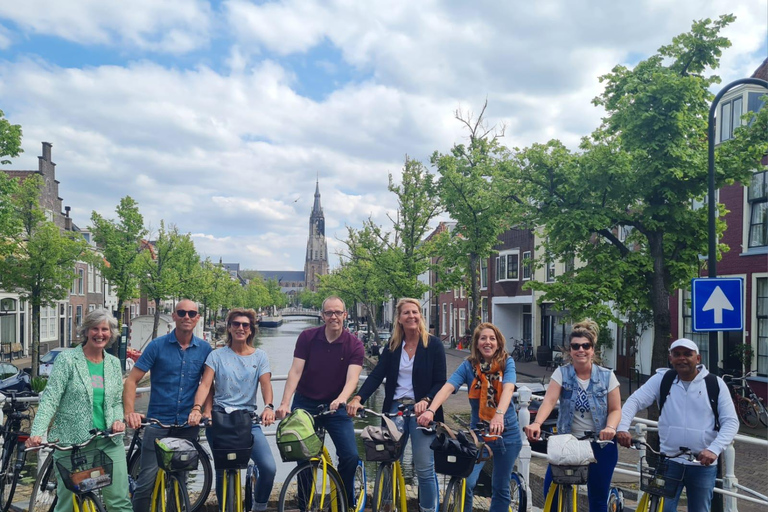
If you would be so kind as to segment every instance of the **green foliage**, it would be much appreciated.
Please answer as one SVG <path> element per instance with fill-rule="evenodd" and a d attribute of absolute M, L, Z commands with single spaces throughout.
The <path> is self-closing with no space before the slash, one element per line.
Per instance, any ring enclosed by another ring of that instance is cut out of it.
<path fill-rule="evenodd" d="M 20 125 L 12 125 L 4 116 L 4 112 L 0 109 L 0 158 L 7 156 L 16 157 L 23 151 L 21 148 L 22 130 Z M 9 160 L 0 160 L 0 165 L 6 165 L 12 162 Z"/>
<path fill-rule="evenodd" d="M 138 204 L 129 196 L 124 196 L 116 208 L 117 220 L 106 219 L 93 210 L 91 217 L 93 228 L 94 238 L 104 256 L 98 265 L 102 274 L 115 289 L 118 300 L 118 324 L 122 322 L 123 303 L 138 296 L 138 290 L 137 261 L 142 250 L 142 239 L 146 236 L 147 232 L 143 225 L 143 217 L 139 211 Z"/>
<path fill-rule="evenodd" d="M 31 385 L 32 391 L 39 394 L 44 390 L 47 384 L 48 379 L 45 377 L 39 376 L 31 379 Z"/>
<path fill-rule="evenodd" d="M 313 292 L 309 290 L 304 289 L 299 293 L 298 298 L 298 302 L 301 307 L 315 309 L 320 311 L 324 298 L 322 295 L 317 292 Z"/>

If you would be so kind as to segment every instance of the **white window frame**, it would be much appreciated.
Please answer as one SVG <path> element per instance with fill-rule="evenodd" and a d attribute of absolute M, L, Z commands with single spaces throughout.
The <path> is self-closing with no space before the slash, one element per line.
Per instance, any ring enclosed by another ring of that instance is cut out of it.
<path fill-rule="evenodd" d="M 746 248 L 751 249 L 760 248 L 768 246 L 768 234 L 763 233 L 764 240 L 759 246 L 755 241 L 755 237 L 753 236 L 754 228 L 765 230 L 765 221 L 757 223 L 752 221 L 755 216 L 753 212 L 759 208 L 768 208 L 768 176 L 768 170 L 763 169 L 754 173 L 750 180 L 750 184 L 746 189 L 745 219 L 746 235 Z M 758 182 L 758 177 L 762 178 Z M 758 191 L 759 187 L 763 191 Z"/>
<path fill-rule="evenodd" d="M 87 285 L 88 293 L 94 293 L 94 286 L 95 282 L 94 275 L 94 267 L 92 264 L 88 264 L 87 268 L 88 276 L 88 281 Z"/>
<path fill-rule="evenodd" d="M 546 273 L 545 282 L 554 282 L 556 277 L 556 263 L 553 258 L 549 256 L 546 262 L 545 269 Z"/>
<path fill-rule="evenodd" d="M 458 328 L 459 330 L 457 334 L 458 337 L 464 337 L 466 330 L 466 311 L 464 308 L 460 308 L 459 311 L 458 320 L 459 324 Z"/>
<path fill-rule="evenodd" d="M 744 105 L 744 95 L 737 95 L 725 101 L 721 101 L 718 110 L 720 115 L 718 121 L 719 141 L 721 142 L 729 140 L 733 138 L 733 134 L 736 129 L 741 126 L 741 116 L 745 114 Z M 735 113 L 734 107 L 737 103 L 741 106 L 738 114 Z M 727 133 L 723 133 L 727 128 Z"/>
<path fill-rule="evenodd" d="M 480 287 L 482 291 L 488 288 L 488 259 L 482 258 L 480 264 Z"/>
<path fill-rule="evenodd" d="M 522 265 L 521 263 L 522 271 L 522 280 L 526 281 L 532 278 L 532 251 L 524 251 L 522 257 Z"/>
<path fill-rule="evenodd" d="M 40 306 L 40 339 L 48 341 L 57 337 L 57 306 Z"/>
<path fill-rule="evenodd" d="M 499 255 L 496 259 L 497 263 L 496 270 L 496 282 L 513 281 L 520 281 L 520 252 L 518 248 L 511 250 L 500 252 Z M 509 270 L 514 268 L 514 271 Z"/>
<path fill-rule="evenodd" d="M 447 322 L 447 304 L 442 302 L 441 328 L 441 334 L 446 336 L 447 332 L 447 328 L 446 330 Z"/>

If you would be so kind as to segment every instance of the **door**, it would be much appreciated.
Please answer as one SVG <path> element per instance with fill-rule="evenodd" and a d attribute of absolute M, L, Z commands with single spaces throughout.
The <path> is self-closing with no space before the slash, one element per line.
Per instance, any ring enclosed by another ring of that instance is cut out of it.
<path fill-rule="evenodd" d="M 743 342 L 743 331 L 723 331 L 723 344 L 722 367 L 726 373 L 740 375 L 743 370 L 743 365 L 738 357 L 737 346 Z"/>
<path fill-rule="evenodd" d="M 634 359 L 635 348 L 634 337 L 627 334 L 634 331 L 629 323 L 619 327 L 617 335 L 617 361 L 616 374 L 622 376 L 632 378 L 632 371 L 635 367 L 635 357 Z"/>

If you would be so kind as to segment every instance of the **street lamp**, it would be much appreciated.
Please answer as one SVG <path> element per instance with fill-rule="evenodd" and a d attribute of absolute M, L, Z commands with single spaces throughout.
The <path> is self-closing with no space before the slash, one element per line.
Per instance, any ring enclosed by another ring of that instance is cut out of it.
<path fill-rule="evenodd" d="M 708 223 L 709 230 L 708 237 L 709 246 L 708 255 L 708 277 L 712 278 L 717 277 L 716 233 L 715 226 L 716 219 L 715 210 L 715 174 L 714 163 L 715 141 L 715 128 L 714 119 L 717 106 L 721 98 L 731 89 L 739 85 L 748 84 L 761 86 L 768 91 L 768 82 L 764 80 L 755 78 L 744 78 L 732 82 L 725 86 L 715 97 L 710 108 L 708 120 Z M 719 365 L 718 336 L 718 331 L 709 331 L 709 361 L 708 368 L 715 373 Z"/>
<path fill-rule="evenodd" d="M 0 318 L 11 314 L 15 314 L 16 310 L 16 300 L 11 298 L 3 298 L 0 302 Z M 9 360 L 12 361 L 12 342 L 9 342 Z M 14 331 L 15 329 L 15 323 L 14 325 Z"/>

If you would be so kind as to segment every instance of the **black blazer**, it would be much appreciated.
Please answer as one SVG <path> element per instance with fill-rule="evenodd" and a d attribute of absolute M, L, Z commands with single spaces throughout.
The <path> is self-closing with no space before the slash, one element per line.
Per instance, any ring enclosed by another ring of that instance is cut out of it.
<path fill-rule="evenodd" d="M 446 364 L 444 348 L 442 343 L 436 336 L 430 336 L 426 349 L 421 342 L 417 346 L 413 368 L 412 379 L 416 402 L 427 397 L 432 400 L 446 382 Z M 390 410 L 398 380 L 399 366 L 402 350 L 402 343 L 393 353 L 387 345 L 380 355 L 378 363 L 364 382 L 357 394 L 363 403 L 371 396 L 380 385 L 383 379 L 386 378 L 385 391 L 385 397 L 383 407 L 384 412 Z M 442 407 L 435 412 L 435 421 L 443 421 Z"/>

